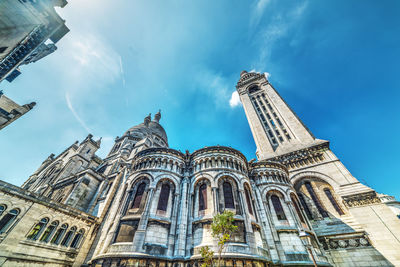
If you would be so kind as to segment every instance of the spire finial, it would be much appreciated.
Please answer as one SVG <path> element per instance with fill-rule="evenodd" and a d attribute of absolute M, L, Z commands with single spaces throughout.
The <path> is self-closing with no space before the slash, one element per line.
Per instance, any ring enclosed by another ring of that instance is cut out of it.
<path fill-rule="evenodd" d="M 154 122 L 155 121 L 158 123 L 161 118 L 161 109 L 159 109 L 159 111 L 155 114 L 154 118 Z"/>
<path fill-rule="evenodd" d="M 151 113 L 149 113 L 149 114 L 146 118 L 145 116 L 144 123 L 147 127 L 148 126 L 151 120 Z"/>

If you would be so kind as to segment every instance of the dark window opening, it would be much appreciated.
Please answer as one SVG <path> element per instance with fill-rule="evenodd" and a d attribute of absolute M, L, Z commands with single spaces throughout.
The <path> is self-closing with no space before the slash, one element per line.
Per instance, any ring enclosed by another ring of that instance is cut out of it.
<path fill-rule="evenodd" d="M 17 209 L 13 209 L 7 213 L 0 221 L 0 234 L 6 232 L 6 231 L 8 228 L 13 222 L 16 218 L 19 213 L 19 210 Z"/>
<path fill-rule="evenodd" d="M 252 207 L 251 202 L 249 191 L 246 187 L 245 189 L 245 196 L 248 208 L 250 214 L 253 215 L 253 211 Z"/>
<path fill-rule="evenodd" d="M 300 201 L 306 213 L 307 216 L 311 221 L 313 218 L 312 214 L 305 200 L 303 195 L 302 194 L 298 194 Z"/>
<path fill-rule="evenodd" d="M 170 188 L 169 184 L 166 184 L 166 183 L 162 185 L 159 199 L 158 204 L 157 210 L 165 211 L 167 210 L 168 202 L 169 198 Z"/>
<path fill-rule="evenodd" d="M 139 208 L 140 206 L 141 201 L 143 196 L 146 184 L 145 183 L 141 183 L 138 187 L 135 195 L 134 202 L 133 200 L 132 208 Z"/>
<path fill-rule="evenodd" d="M 302 214 L 296 199 L 292 196 L 291 195 L 291 199 L 297 213 L 299 217 L 301 222 L 304 223 L 305 223 L 305 221 Z"/>
<path fill-rule="evenodd" d="M 281 202 L 278 196 L 274 195 L 272 195 L 271 198 L 272 203 L 274 207 L 275 212 L 277 216 L 278 220 L 286 220 L 286 216 L 284 212 L 283 208 L 281 204 Z"/>
<path fill-rule="evenodd" d="M 233 196 L 232 187 L 230 183 L 225 181 L 223 184 L 223 188 L 224 198 L 225 208 L 235 209 L 234 203 Z"/>
<path fill-rule="evenodd" d="M 199 211 L 201 211 L 207 209 L 207 186 L 206 184 L 202 184 L 199 188 Z"/>
<path fill-rule="evenodd" d="M 332 194 L 330 190 L 331 189 L 325 188 L 324 191 L 331 203 L 332 204 L 339 215 L 343 215 L 344 213 L 340 207 L 339 206 Z"/>
<path fill-rule="evenodd" d="M 307 190 L 311 196 L 311 197 L 319 212 L 322 216 L 323 217 L 329 217 L 328 213 L 325 210 L 322 206 L 314 191 L 314 190 L 310 182 L 305 182 L 305 187 L 306 185 Z"/>
<path fill-rule="evenodd" d="M 4 53 L 5 51 L 8 47 L 2 46 L 4 47 L 0 47 L 0 53 Z"/>

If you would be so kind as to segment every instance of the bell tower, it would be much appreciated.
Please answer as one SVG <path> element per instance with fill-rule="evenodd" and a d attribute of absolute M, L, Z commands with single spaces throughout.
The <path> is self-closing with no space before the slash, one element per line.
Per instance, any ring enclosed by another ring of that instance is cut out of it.
<path fill-rule="evenodd" d="M 257 158 L 260 160 L 271 158 L 295 151 L 316 144 L 324 142 L 323 140 L 316 139 L 310 131 L 291 109 L 269 82 L 264 74 L 242 71 L 236 87 L 242 103 L 257 147 Z"/>

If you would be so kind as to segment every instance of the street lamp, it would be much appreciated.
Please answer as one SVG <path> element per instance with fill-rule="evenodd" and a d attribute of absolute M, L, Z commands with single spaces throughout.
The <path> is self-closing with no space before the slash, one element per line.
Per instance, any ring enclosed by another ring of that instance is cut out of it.
<path fill-rule="evenodd" d="M 299 236 L 302 242 L 307 249 L 308 252 L 311 256 L 314 266 L 317 267 L 317 263 L 316 262 L 313 254 L 311 248 L 311 238 L 312 238 L 310 234 L 302 230 L 299 232 Z"/>

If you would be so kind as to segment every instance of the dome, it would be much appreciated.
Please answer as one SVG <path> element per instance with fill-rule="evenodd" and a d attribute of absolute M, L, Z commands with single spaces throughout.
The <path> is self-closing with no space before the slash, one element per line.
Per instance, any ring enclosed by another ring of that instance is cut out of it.
<path fill-rule="evenodd" d="M 167 144 L 168 144 L 167 134 L 166 133 L 163 127 L 156 121 L 151 121 L 147 123 L 142 123 L 138 125 L 132 127 L 126 131 L 124 135 L 128 135 L 139 138 L 144 138 L 149 135 L 155 135 L 159 137 Z"/>

